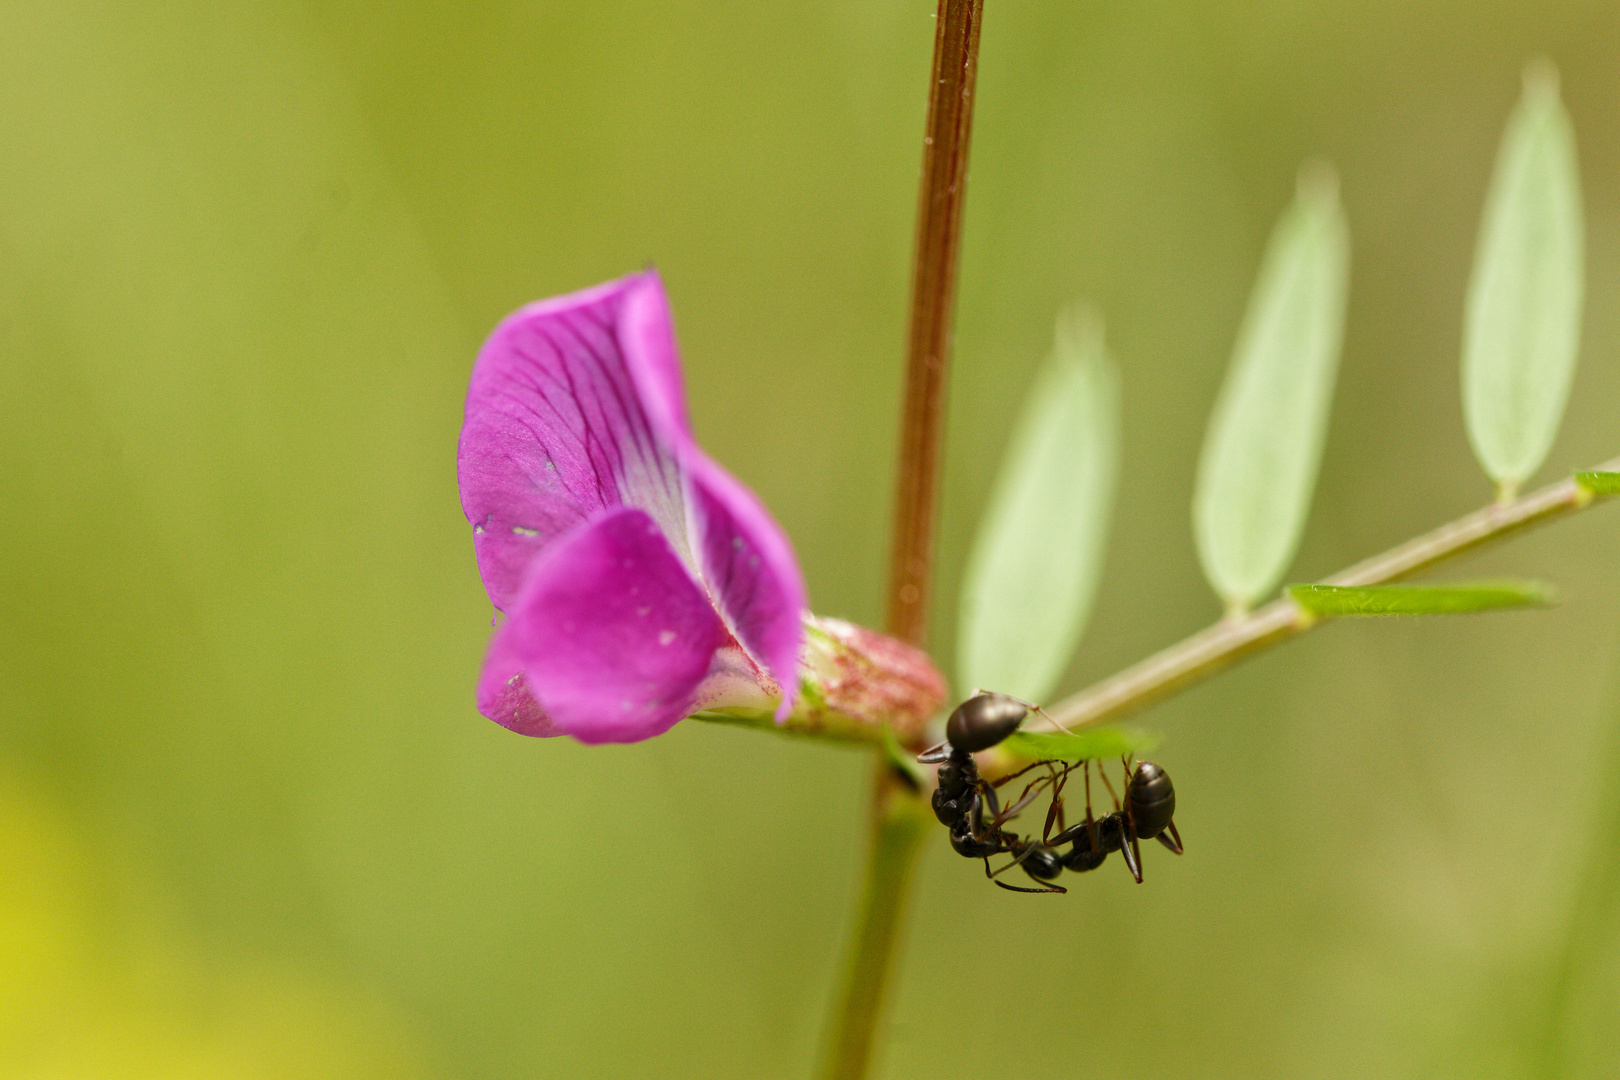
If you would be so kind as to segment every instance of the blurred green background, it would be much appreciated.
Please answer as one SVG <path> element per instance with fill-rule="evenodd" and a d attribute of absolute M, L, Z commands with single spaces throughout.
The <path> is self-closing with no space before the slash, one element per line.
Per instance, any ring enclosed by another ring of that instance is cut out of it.
<path fill-rule="evenodd" d="M 759 491 L 795 539 L 818 612 L 878 622 L 919 145 L 933 24 L 930 0 L 323 3 L 7 1 L 0 26 L 0 1075 L 24 1077 L 806 1077 L 856 890 L 868 769 L 864 754 L 691 723 L 645 745 L 594 749 L 517 737 L 476 716 L 471 694 L 490 619 L 455 490 L 454 450 L 466 377 L 482 336 L 515 305 L 657 263 L 676 306 L 696 424 L 709 449 Z M 926 850 L 879 1072 L 894 1079 L 997 1075 L 1227 1077 L 1620 1075 L 1620 738 L 1620 510 L 1603 508 L 1474 560 L 1463 572 L 1549 577 L 1566 598 L 1553 612 L 1332 626 L 1154 710 L 1188 856 L 1150 851 L 1144 887 L 1112 865 L 1060 898 L 1004 894 L 937 840 Z M 1463 295 L 1494 148 L 1530 53 L 1555 59 L 1578 135 L 1590 238 L 1583 366 L 1544 479 L 1620 451 L 1620 10 L 1606 2 L 1145 4 L 988 0 L 965 239 L 934 640 L 955 640 L 949 605 L 1006 430 L 1064 303 L 1090 298 L 1104 310 L 1126 387 L 1121 497 L 1101 599 L 1067 685 L 1098 678 L 1219 615 L 1194 559 L 1188 519 L 1195 455 L 1267 233 L 1308 157 L 1338 167 L 1355 244 L 1348 334 L 1321 486 L 1292 580 L 1314 578 L 1486 501 L 1461 425 L 1457 371 Z"/>

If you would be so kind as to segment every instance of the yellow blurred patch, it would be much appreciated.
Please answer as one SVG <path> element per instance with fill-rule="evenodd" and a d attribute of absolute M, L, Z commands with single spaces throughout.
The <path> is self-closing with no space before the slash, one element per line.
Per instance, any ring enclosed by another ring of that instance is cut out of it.
<path fill-rule="evenodd" d="M 418 1077 L 427 1075 L 418 1046 L 381 1001 L 275 960 L 211 961 L 175 933 L 143 927 L 138 941 L 118 940 L 110 928 L 117 925 L 85 851 L 68 822 L 13 779 L 0 775 L 0 1075 L 26 1080 L 143 1080 L 322 1078 Z"/>

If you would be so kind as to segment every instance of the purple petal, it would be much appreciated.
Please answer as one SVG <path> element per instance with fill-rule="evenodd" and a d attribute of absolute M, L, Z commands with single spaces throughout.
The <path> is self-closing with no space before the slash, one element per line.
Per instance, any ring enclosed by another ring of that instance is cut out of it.
<path fill-rule="evenodd" d="M 650 287 L 662 291 L 655 276 L 642 274 L 524 307 L 501 323 L 484 346 L 472 373 L 458 457 L 458 476 L 464 510 L 475 531 L 475 547 L 481 575 L 494 606 L 506 610 L 514 600 L 530 563 L 552 539 L 604 509 L 626 504 L 646 509 L 678 547 L 687 544 L 681 480 L 672 445 L 657 439 L 626 364 L 619 319 L 626 298 Z"/>
<path fill-rule="evenodd" d="M 682 370 L 667 294 L 656 271 L 646 271 L 628 288 L 618 314 L 618 336 L 624 347 L 625 360 L 641 401 L 655 430 L 673 447 L 693 441 L 684 394 Z"/>
<path fill-rule="evenodd" d="M 522 589 L 504 631 L 510 651 L 533 694 L 558 728 L 587 743 L 636 741 L 662 733 L 690 712 L 718 650 L 730 640 L 724 625 L 659 526 L 647 513 L 633 507 L 609 511 L 550 544 L 538 560 Z"/>
<path fill-rule="evenodd" d="M 565 733 L 545 712 L 533 696 L 522 663 L 514 649 L 515 643 L 509 618 L 497 629 L 492 637 L 477 688 L 477 706 L 482 715 L 519 734 L 536 737 L 558 736 Z"/>
<path fill-rule="evenodd" d="M 757 657 L 782 689 L 782 701 L 776 715 L 779 721 L 789 715 L 798 690 L 798 660 L 803 641 L 802 615 L 807 605 L 805 589 L 789 540 L 754 494 L 694 446 L 684 460 L 689 473 L 691 505 L 698 534 L 697 546 L 704 575 L 733 634 L 753 656 Z"/>
<path fill-rule="evenodd" d="M 620 312 L 620 336 L 628 365 L 648 417 L 660 437 L 673 448 L 687 474 L 694 543 L 703 577 L 735 637 L 781 686 L 783 693 L 778 720 L 788 715 L 797 692 L 797 663 L 803 639 L 801 616 L 807 604 L 805 587 L 787 536 L 754 494 L 706 455 L 691 436 L 668 303 L 660 280 L 649 272 L 629 291 Z"/>

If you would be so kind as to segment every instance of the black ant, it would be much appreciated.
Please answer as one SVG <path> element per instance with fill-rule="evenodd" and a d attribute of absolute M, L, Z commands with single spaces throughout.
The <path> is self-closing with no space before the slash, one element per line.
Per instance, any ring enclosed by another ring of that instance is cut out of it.
<path fill-rule="evenodd" d="M 1052 883 L 1063 871 L 1086 872 L 1100 866 L 1110 852 L 1120 850 L 1135 881 L 1142 883 L 1139 839 L 1156 838 L 1175 855 L 1183 853 L 1174 821 L 1175 792 L 1167 773 L 1153 762 L 1140 762 L 1128 774 L 1123 808 L 1104 772 L 1099 771 L 1117 809 L 1097 820 L 1091 813 L 1089 761 L 1083 763 L 1088 811 L 1084 823 L 1064 828 L 1061 792 L 1074 764 L 1057 771 L 1052 761 L 1040 761 L 989 784 L 980 776 L 972 753 L 997 745 L 1013 732 L 1035 706 L 1003 694 L 980 692 L 957 707 L 946 722 L 946 741 L 918 755 L 920 763 L 941 763 L 933 804 L 937 818 L 951 830 L 952 848 L 965 857 L 984 859 L 986 875 L 1006 890 L 1033 893 L 1064 893 L 1068 890 Z M 1000 827 L 1033 801 L 1048 783 L 1054 788 L 1041 841 L 1026 840 Z M 1050 774 L 1029 784 L 1018 801 L 1002 811 L 994 788 L 1041 765 L 1048 768 Z M 1033 889 L 1010 885 L 995 879 L 1016 864 L 1043 887 Z M 992 872 L 988 858 L 998 854 L 1013 854 L 1013 860 Z M 1054 850 L 1067 842 L 1073 845 L 1067 856 Z M 1055 819 L 1060 832 L 1050 835 Z M 987 805 L 992 819 L 983 819 Z"/>
<path fill-rule="evenodd" d="M 1099 867 L 1111 851 L 1120 851 L 1136 883 L 1142 883 L 1139 839 L 1156 839 L 1177 856 L 1184 852 L 1174 821 L 1175 791 L 1167 773 L 1154 762 L 1142 761 L 1128 772 L 1123 809 L 1103 770 L 1098 771 L 1113 798 L 1116 810 L 1094 821 L 1090 807 L 1089 762 L 1082 763 L 1086 784 L 1087 811 L 1085 822 L 1064 829 L 1061 791 L 1073 766 L 1067 767 L 1056 781 L 1042 843 L 1050 848 L 1073 843 L 1070 853 L 1062 859 L 1065 868 L 1075 872 L 1085 872 Z M 1054 817 L 1058 820 L 1059 834 L 1049 835 Z"/>
<path fill-rule="evenodd" d="M 985 859 L 986 875 L 993 879 L 1003 871 L 990 872 L 989 857 L 1005 853 L 1015 855 L 1014 865 L 1021 865 L 1030 876 L 1043 884 L 1058 876 L 1063 868 L 1060 855 L 1045 845 L 1033 844 L 1000 827 L 1034 800 L 1048 781 L 1045 777 L 1030 784 L 1017 802 L 1002 810 L 994 785 L 982 779 L 972 753 L 994 747 L 1016 730 L 1032 706 L 1003 694 L 981 692 L 958 706 L 947 719 L 946 741 L 918 755 L 922 763 L 941 763 L 932 804 L 938 820 L 949 828 L 952 848 L 965 857 Z M 997 881 L 998 886 L 1020 892 L 1067 892 L 1058 885 L 1029 890 Z M 991 817 L 987 822 L 983 814 L 988 806 Z"/>

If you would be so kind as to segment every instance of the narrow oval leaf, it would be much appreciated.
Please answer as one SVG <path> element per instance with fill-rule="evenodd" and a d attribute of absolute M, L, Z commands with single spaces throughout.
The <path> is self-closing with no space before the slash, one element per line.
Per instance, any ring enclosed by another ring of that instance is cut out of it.
<path fill-rule="evenodd" d="M 1276 586 L 1298 547 L 1316 479 L 1328 422 L 1343 330 L 1349 272 L 1349 229 L 1338 200 L 1336 179 L 1325 165 L 1302 169 L 1295 200 L 1280 218 L 1271 237 L 1225 381 L 1213 411 L 1201 455 L 1193 509 L 1195 540 L 1206 577 L 1231 609 L 1246 609 Z"/>
<path fill-rule="evenodd" d="M 1293 585 L 1287 589 L 1293 600 L 1314 617 L 1396 615 L 1456 614 L 1515 607 L 1543 606 L 1552 602 L 1553 594 L 1550 586 L 1534 581 L 1503 580 L 1444 584 L 1402 584 L 1349 587 L 1314 584 Z"/>
<path fill-rule="evenodd" d="M 1557 71 L 1544 60 L 1526 68 L 1523 94 L 1508 121 L 1488 194 L 1467 300 L 1462 359 L 1462 387 L 1467 431 L 1478 460 L 1506 498 L 1543 463 L 1561 422 L 1576 362 L 1584 286 L 1583 214 L 1572 126 L 1559 97 Z"/>
<path fill-rule="evenodd" d="M 1158 738 L 1137 728 L 1106 727 L 1081 731 L 1074 733 L 1016 732 L 999 744 L 1013 754 L 1025 758 L 1068 761 L 1096 760 L 1146 752 L 1157 746 Z"/>
<path fill-rule="evenodd" d="M 1094 312 L 1073 309 L 1058 319 L 1055 349 L 1036 379 L 1017 423 L 969 559 L 961 593 L 958 641 L 958 676 L 963 686 L 990 688 L 1034 701 L 1050 694 L 1074 652 L 1090 610 L 1103 559 L 1117 466 L 1119 393 L 1117 373 L 1105 350 L 1100 319 Z"/>
<path fill-rule="evenodd" d="M 1580 472 L 1575 475 L 1576 482 L 1590 495 L 1602 497 L 1620 494 L 1620 472 Z"/>

